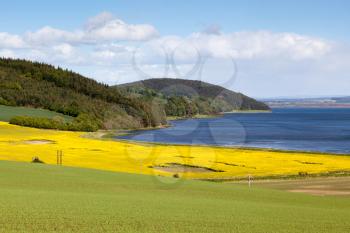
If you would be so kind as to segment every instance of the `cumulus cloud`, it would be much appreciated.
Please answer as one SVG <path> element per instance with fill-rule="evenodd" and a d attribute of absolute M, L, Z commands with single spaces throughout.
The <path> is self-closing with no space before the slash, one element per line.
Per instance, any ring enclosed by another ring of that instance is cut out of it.
<path fill-rule="evenodd" d="M 237 32 L 229 34 L 221 34 L 219 35 L 213 34 L 193 33 L 187 40 L 205 54 L 215 57 L 220 57 L 231 56 L 237 59 L 250 59 L 276 57 L 282 57 L 294 59 L 299 59 L 316 58 L 325 54 L 330 51 L 332 47 L 331 43 L 322 39 L 305 36 L 291 33 L 275 33 L 267 31 L 252 31 L 248 32 Z"/>
<path fill-rule="evenodd" d="M 121 20 L 113 17 L 113 15 L 107 12 L 104 12 L 100 14 L 88 20 L 88 21 L 85 27 L 85 39 L 89 41 L 111 41 L 115 40 L 120 41 L 137 41 L 148 40 L 157 36 L 158 36 L 158 32 L 152 25 L 146 24 L 128 24 Z"/>
<path fill-rule="evenodd" d="M 47 45 L 57 43 L 87 44 L 92 43 L 96 44 L 100 43 L 118 41 L 139 41 L 148 40 L 157 36 L 158 36 L 158 32 L 152 25 L 146 24 L 129 24 L 119 19 L 115 18 L 111 13 L 104 12 L 88 20 L 84 28 L 73 31 L 67 31 L 46 26 L 36 31 L 26 33 L 25 40 L 34 45 Z"/>
<path fill-rule="evenodd" d="M 16 56 L 15 53 L 11 50 L 7 49 L 1 49 L 0 52 L 0 57 L 13 58 L 17 57 Z"/>
<path fill-rule="evenodd" d="M 16 35 L 14 35 L 4 32 L 0 32 L 0 48 L 8 48 L 6 49 L 15 48 L 21 48 L 25 47 L 25 44 L 23 40 L 20 36 Z"/>
<path fill-rule="evenodd" d="M 217 84 L 225 84 L 235 71 L 231 59 L 237 62 L 239 71 L 238 80 L 232 88 L 253 95 L 264 96 L 274 86 L 279 86 L 278 90 L 284 90 L 282 85 L 288 85 L 296 94 L 300 84 L 311 87 L 306 91 L 311 92 L 313 87 L 319 85 L 327 86 L 328 90 L 334 90 L 342 88 L 350 91 L 344 83 L 349 72 L 350 50 L 350 45 L 342 46 L 338 43 L 321 38 L 287 32 L 283 33 L 278 33 L 270 31 L 244 31 L 228 33 L 222 32 L 219 26 L 215 25 L 210 26 L 201 32 L 195 32 L 187 36 L 165 35 L 160 35 L 154 26 L 147 24 L 130 24 L 119 19 L 107 12 L 102 13 L 87 20 L 83 27 L 69 31 L 46 26 L 31 32 L 27 32 L 22 35 L 15 35 L 5 32 L 0 32 L 0 57 L 16 57 L 45 62 L 70 68 L 103 82 L 112 84 L 154 77 L 197 78 Z M 333 81 L 329 81 L 328 77 L 332 77 Z"/>
<path fill-rule="evenodd" d="M 57 43 L 76 43 L 81 42 L 83 41 L 84 33 L 81 31 L 71 32 L 53 28 L 48 26 L 46 26 L 34 32 L 28 32 L 24 37 L 24 38 L 29 44 L 36 45 L 49 45 Z"/>
<path fill-rule="evenodd" d="M 85 29 L 88 31 L 89 31 L 102 27 L 107 23 L 114 20 L 115 18 L 112 13 L 107 12 L 103 12 L 95 16 L 88 19 L 85 25 Z"/>
<path fill-rule="evenodd" d="M 163 36 L 143 43 L 135 49 L 136 53 L 146 62 L 154 63 L 159 59 L 164 60 L 164 56 L 169 56 L 178 62 L 185 64 L 201 58 L 232 58 L 238 60 L 270 59 L 275 58 L 292 61 L 312 59 L 317 59 L 327 55 L 334 50 L 335 43 L 319 38 L 306 36 L 293 33 L 275 33 L 268 31 L 247 31 L 245 32 L 238 32 L 226 34 L 220 33 L 194 33 L 186 37 L 170 36 Z"/>
<path fill-rule="evenodd" d="M 126 41 L 124 40 L 131 41 L 138 41 L 147 40 L 154 37 L 158 35 L 158 34 L 154 27 L 150 25 L 145 24 L 139 25 L 133 25 L 127 24 L 121 20 L 117 19 L 113 19 L 115 20 L 108 21 L 99 27 L 91 29 L 92 30 L 87 31 L 84 38 L 89 41 L 97 42 L 98 41 Z"/>
<path fill-rule="evenodd" d="M 148 62 L 153 62 L 165 53 L 176 56 L 179 62 L 193 59 L 200 54 L 201 56 L 219 58 L 231 56 L 236 59 L 264 59 L 275 57 L 298 60 L 299 59 L 313 59 L 324 55 L 331 51 L 333 47 L 333 43 L 323 39 L 292 33 L 276 33 L 268 31 L 248 31 L 229 33 L 221 33 L 220 28 L 216 25 L 210 26 L 204 32 L 193 33 L 187 37 L 171 36 L 159 36 L 157 31 L 152 25 L 144 24 L 128 24 L 107 12 L 104 12 L 92 18 L 88 19 L 84 27 L 73 31 L 68 31 L 46 26 L 34 32 L 27 32 L 23 36 L 10 34 L 5 32 L 0 32 L 0 48 L 5 49 L 30 47 L 37 49 L 40 47 L 48 47 L 51 51 L 53 46 L 57 51 L 67 53 L 72 51 L 74 47 L 89 45 L 95 47 L 93 55 L 104 60 L 115 59 L 127 52 L 129 53 L 133 50 L 141 54 L 146 46 L 152 49 L 142 54 L 152 59 Z M 135 46 L 126 43 L 138 41 L 140 44 Z M 62 50 L 64 46 L 65 51 Z"/>

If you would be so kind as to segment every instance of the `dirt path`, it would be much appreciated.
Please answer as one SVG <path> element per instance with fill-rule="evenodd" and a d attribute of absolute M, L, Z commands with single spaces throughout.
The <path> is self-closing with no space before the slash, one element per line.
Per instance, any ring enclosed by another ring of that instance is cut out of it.
<path fill-rule="evenodd" d="M 324 196 L 350 196 L 350 175 L 345 177 L 330 177 L 314 178 L 310 178 L 290 180 L 269 180 L 257 181 L 253 183 L 253 185 L 271 188 L 289 191 L 290 192 L 305 193 L 313 195 Z"/>

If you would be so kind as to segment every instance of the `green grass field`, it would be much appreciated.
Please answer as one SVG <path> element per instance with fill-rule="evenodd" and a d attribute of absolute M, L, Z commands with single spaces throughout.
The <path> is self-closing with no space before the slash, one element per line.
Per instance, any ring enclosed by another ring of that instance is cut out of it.
<path fill-rule="evenodd" d="M 60 116 L 64 118 L 67 122 L 73 119 L 74 118 L 59 113 L 47 110 L 24 107 L 17 107 L 0 105 L 0 121 L 7 121 L 7 122 L 12 118 L 16 116 L 24 116 L 39 117 L 52 118 L 56 116 Z"/>
<path fill-rule="evenodd" d="M 344 233 L 350 231 L 350 199 L 338 197 L 321 197 L 262 188 L 253 187 L 249 189 L 246 185 L 214 183 L 201 181 L 194 181 L 129 174 L 27 163 L 6 162 L 2 161 L 0 165 L 0 211 L 0 232 L 153 232 L 206 232 L 273 233 L 286 232 Z"/>

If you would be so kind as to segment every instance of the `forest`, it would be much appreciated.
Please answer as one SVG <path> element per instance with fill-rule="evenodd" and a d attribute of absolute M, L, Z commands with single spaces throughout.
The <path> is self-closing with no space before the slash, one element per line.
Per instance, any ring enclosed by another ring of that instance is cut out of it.
<path fill-rule="evenodd" d="M 76 117 L 80 125 L 82 119 L 93 123 L 99 128 L 105 129 L 118 128 L 131 128 L 152 127 L 166 124 L 166 119 L 164 110 L 157 105 L 151 106 L 152 102 L 143 99 L 139 97 L 132 98 L 124 96 L 117 90 L 106 85 L 85 77 L 74 72 L 50 65 L 36 62 L 32 62 L 24 60 L 0 59 L 0 104 L 11 106 L 27 106 L 35 108 L 42 108 Z M 26 125 L 28 125 L 29 119 L 15 119 L 17 123 L 27 121 Z M 35 122 L 43 121 L 43 119 L 35 119 Z"/>
<path fill-rule="evenodd" d="M 26 126 L 55 129 L 81 131 L 95 131 L 99 129 L 134 129 L 161 126 L 167 124 L 166 117 L 170 116 L 189 118 L 199 114 L 213 115 L 234 110 L 269 110 L 268 106 L 242 94 L 234 92 L 219 86 L 197 81 L 177 79 L 152 79 L 113 87 L 96 81 L 69 70 L 47 64 L 25 60 L 0 58 L 0 105 L 15 106 L 22 106 L 45 109 L 73 117 L 73 122 L 65 122 L 60 119 L 49 119 L 33 117 L 17 116 L 11 119 L 10 123 Z"/>
<path fill-rule="evenodd" d="M 141 96 L 156 99 L 164 103 L 165 111 L 168 116 L 190 117 L 196 115 L 196 114 L 207 115 L 217 114 L 223 112 L 228 112 L 236 110 L 270 110 L 270 108 L 265 104 L 242 94 L 227 89 L 219 86 L 196 80 L 173 79 L 167 78 L 163 78 L 161 79 L 150 79 L 116 86 L 117 89 L 129 96 Z"/>

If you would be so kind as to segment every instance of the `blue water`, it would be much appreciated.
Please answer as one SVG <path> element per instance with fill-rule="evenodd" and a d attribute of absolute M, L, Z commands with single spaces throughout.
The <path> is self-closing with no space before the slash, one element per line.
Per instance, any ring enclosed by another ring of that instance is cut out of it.
<path fill-rule="evenodd" d="M 116 137 L 120 139 L 162 143 L 185 144 L 197 144 L 227 146 L 236 146 L 292 150 L 326 152 L 345 154 L 350 154 L 350 109 L 275 109 L 270 113 L 235 113 L 225 114 L 223 117 L 210 119 L 196 119 L 173 121 L 171 123 L 173 127 L 158 130 L 140 131 L 135 131 L 128 135 Z"/>

